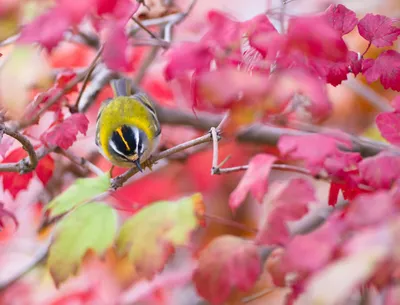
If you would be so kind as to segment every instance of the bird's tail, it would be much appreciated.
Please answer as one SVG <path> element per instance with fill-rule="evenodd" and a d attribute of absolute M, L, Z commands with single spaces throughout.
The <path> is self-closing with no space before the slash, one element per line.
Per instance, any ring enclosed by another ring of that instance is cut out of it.
<path fill-rule="evenodd" d="M 130 96 L 132 93 L 132 87 L 131 80 L 125 78 L 121 78 L 119 79 L 111 80 L 111 82 L 110 83 L 113 90 L 114 94 L 115 97 L 120 96 Z"/>

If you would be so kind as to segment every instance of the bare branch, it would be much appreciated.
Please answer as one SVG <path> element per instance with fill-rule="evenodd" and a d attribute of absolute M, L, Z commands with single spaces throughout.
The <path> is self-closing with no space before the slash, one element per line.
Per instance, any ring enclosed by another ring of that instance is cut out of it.
<path fill-rule="evenodd" d="M 57 148 L 55 152 L 60 154 L 64 156 L 74 163 L 83 167 L 87 169 L 96 175 L 99 176 L 103 175 L 104 173 L 102 170 L 88 160 L 82 157 L 79 157 L 75 155 L 70 151 L 61 149 L 62 148 Z"/>
<path fill-rule="evenodd" d="M 16 131 L 14 131 L 4 125 L 0 125 L 0 132 L 12 137 L 21 143 L 24 149 L 28 153 L 29 159 L 24 159 L 19 162 L 13 163 L 8 163 L 0 164 L 0 172 L 17 172 L 23 174 L 31 171 L 35 169 L 38 163 L 38 157 L 33 146 L 28 138 Z"/>
<path fill-rule="evenodd" d="M 142 29 L 152 37 L 152 38 L 160 43 L 160 46 L 166 49 L 168 48 L 169 44 L 164 44 L 165 42 L 148 29 L 141 21 L 134 17 L 130 18 Z"/>
<path fill-rule="evenodd" d="M 217 133 L 216 128 L 212 127 L 210 132 L 211 132 L 213 143 L 213 155 L 211 173 L 212 175 L 216 174 L 216 173 L 218 170 L 218 141 L 219 141 Z"/>

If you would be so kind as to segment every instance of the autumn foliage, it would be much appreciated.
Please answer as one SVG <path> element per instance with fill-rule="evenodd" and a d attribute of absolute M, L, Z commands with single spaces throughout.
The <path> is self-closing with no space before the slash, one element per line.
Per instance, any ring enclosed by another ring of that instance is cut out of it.
<path fill-rule="evenodd" d="M 208 8 L 200 21 L 187 26 L 196 15 L 196 2 L 115 0 L 55 1 L 7 1 L 0 1 L 0 278 L 0 304 L 116 304 L 297 304 L 400 304 L 399 276 L 400 206 L 400 76 L 400 54 L 397 46 L 400 28 L 396 19 L 372 12 L 362 14 L 341 4 L 330 4 L 314 14 L 286 14 L 284 10 L 297 1 L 287 1 L 279 14 L 271 7 L 243 20 L 220 9 Z M 119 77 L 131 78 L 137 90 L 142 90 L 154 99 L 163 130 L 158 162 L 142 174 L 114 167 L 97 152 L 94 133 L 97 113 L 102 102 L 112 96 L 109 81 Z M 361 95 L 368 107 L 353 109 L 352 118 L 364 126 L 339 124 L 342 108 L 358 105 L 351 88 Z"/>

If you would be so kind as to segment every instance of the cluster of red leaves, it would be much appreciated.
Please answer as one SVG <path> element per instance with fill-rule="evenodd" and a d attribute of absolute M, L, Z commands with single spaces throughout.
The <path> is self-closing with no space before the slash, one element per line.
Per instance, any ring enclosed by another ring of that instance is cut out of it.
<path fill-rule="evenodd" d="M 325 83 L 336 86 L 346 79 L 349 73 L 357 74 L 363 73 L 369 82 L 380 79 L 385 88 L 399 90 L 397 76 L 399 53 L 393 50 L 385 51 L 376 60 L 366 59 L 361 55 L 349 50 L 342 37 L 357 27 L 360 35 L 376 47 L 390 47 L 400 34 L 400 29 L 394 26 L 392 20 L 386 16 L 368 14 L 359 21 L 354 12 L 341 5 L 331 5 L 324 13 L 316 16 L 296 17 L 289 19 L 287 31 L 282 34 L 277 31 L 265 15 L 259 15 L 245 22 L 239 22 L 220 12 L 212 11 L 208 13 L 209 30 L 200 41 L 183 43 L 169 51 L 169 57 L 165 72 L 166 80 L 175 79 L 187 95 L 191 97 L 195 108 L 217 111 L 230 109 L 232 113 L 231 119 L 235 120 L 236 126 L 260 120 L 266 120 L 276 113 L 295 114 L 298 109 L 305 109 L 316 119 L 323 119 L 330 114 L 331 108 L 325 89 Z M 223 78 L 224 86 L 218 84 Z"/>
<path fill-rule="evenodd" d="M 32 22 L 26 25 L 22 31 L 18 42 L 25 43 L 29 43 L 38 42 L 50 52 L 55 47 L 64 40 L 64 36 L 67 31 L 72 29 L 76 29 L 83 20 L 88 17 L 97 31 L 104 32 L 106 37 L 104 42 L 103 59 L 106 64 L 110 69 L 119 70 L 124 70 L 128 69 L 128 64 L 126 51 L 128 44 L 128 38 L 125 32 L 125 26 L 130 17 L 135 13 L 139 6 L 139 2 L 133 2 L 129 0 L 113 0 L 109 1 L 99 0 L 95 0 L 81 1 L 79 4 L 71 6 L 70 1 L 61 0 L 56 2 L 55 6 L 38 17 Z"/>

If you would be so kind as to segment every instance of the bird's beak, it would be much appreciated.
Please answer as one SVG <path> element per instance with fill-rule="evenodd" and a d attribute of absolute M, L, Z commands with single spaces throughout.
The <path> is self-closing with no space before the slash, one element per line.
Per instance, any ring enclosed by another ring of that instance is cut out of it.
<path fill-rule="evenodd" d="M 143 172 L 143 170 L 140 163 L 139 159 L 138 158 L 135 162 L 135 163 L 137 167 L 140 172 Z"/>

